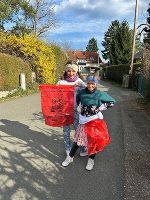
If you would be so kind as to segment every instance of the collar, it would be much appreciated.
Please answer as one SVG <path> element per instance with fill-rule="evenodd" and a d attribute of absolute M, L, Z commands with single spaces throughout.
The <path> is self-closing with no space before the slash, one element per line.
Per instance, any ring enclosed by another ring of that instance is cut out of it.
<path fill-rule="evenodd" d="M 94 91 L 98 90 L 96 88 L 92 91 L 88 90 L 87 86 L 85 89 L 86 93 L 91 94 L 96 92 Z"/>

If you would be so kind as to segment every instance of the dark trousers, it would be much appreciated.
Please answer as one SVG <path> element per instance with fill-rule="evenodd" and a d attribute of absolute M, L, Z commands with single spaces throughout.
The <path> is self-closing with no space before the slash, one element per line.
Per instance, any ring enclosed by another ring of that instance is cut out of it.
<path fill-rule="evenodd" d="M 74 156 L 76 152 L 79 147 L 77 144 L 77 143 L 74 142 L 72 147 L 70 153 L 69 152 L 70 157 L 74 157 Z M 89 158 L 94 159 L 96 154 L 93 154 L 89 156 Z"/>

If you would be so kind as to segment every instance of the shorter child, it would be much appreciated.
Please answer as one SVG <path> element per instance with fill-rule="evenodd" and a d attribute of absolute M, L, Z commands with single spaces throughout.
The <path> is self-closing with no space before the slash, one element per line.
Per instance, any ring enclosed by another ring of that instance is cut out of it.
<path fill-rule="evenodd" d="M 73 162 L 73 158 L 79 146 L 83 146 L 88 148 L 88 161 L 86 167 L 87 170 L 92 170 L 94 166 L 94 159 L 96 154 L 104 149 L 104 147 L 110 143 L 110 139 L 105 121 L 103 120 L 103 116 L 100 110 L 104 110 L 114 105 L 115 101 L 111 96 L 104 92 L 99 92 L 101 91 L 97 90 L 97 85 L 98 81 L 94 76 L 94 78 L 90 76 L 90 77 L 87 78 L 87 87 L 81 91 L 80 92 L 77 96 L 77 105 L 81 104 L 79 105 L 81 106 L 77 109 L 80 114 L 79 115 L 79 124 L 76 130 L 74 139 L 74 143 L 70 152 L 63 163 L 62 162 L 62 166 L 66 167 L 67 166 L 72 162 Z"/>

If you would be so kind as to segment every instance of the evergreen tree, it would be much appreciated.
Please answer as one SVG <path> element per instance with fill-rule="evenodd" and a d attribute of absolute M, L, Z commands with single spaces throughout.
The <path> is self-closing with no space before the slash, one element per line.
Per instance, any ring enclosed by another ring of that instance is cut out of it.
<path fill-rule="evenodd" d="M 95 52 L 97 52 L 99 50 L 97 46 L 97 40 L 95 38 L 91 38 L 88 43 L 87 48 L 86 46 L 86 51 Z"/>
<path fill-rule="evenodd" d="M 150 5 L 149 3 L 149 7 L 147 11 L 148 12 L 147 23 L 147 27 L 144 28 L 144 30 L 146 33 L 144 39 L 144 43 L 146 43 L 150 44 Z"/>
<path fill-rule="evenodd" d="M 135 53 L 136 53 L 140 51 L 144 48 L 144 45 L 142 41 L 141 43 L 140 36 L 140 32 L 136 35 L 135 44 Z"/>
<path fill-rule="evenodd" d="M 105 33 L 104 40 L 102 43 L 104 50 L 102 51 L 102 55 L 104 59 L 108 59 L 110 62 L 110 64 L 122 64 L 129 63 L 131 56 L 132 42 L 131 44 L 132 38 L 132 36 L 131 31 L 127 22 L 125 21 L 124 20 L 121 24 L 118 20 L 114 20 L 116 21 L 113 21 L 107 32 Z"/>
<path fill-rule="evenodd" d="M 109 59 L 111 65 L 113 62 L 113 56 L 115 49 L 113 45 L 115 45 L 115 44 L 114 40 L 116 31 L 119 27 L 120 25 L 118 20 L 116 20 L 112 22 L 104 36 L 104 41 L 102 41 L 102 45 L 104 48 L 104 50 L 100 52 L 102 52 L 102 55 L 105 60 Z"/>
<path fill-rule="evenodd" d="M 127 22 L 125 21 L 123 21 L 120 25 L 119 29 L 117 29 L 115 41 L 116 41 L 116 52 L 115 50 L 116 54 L 115 55 L 116 63 L 113 64 L 124 64 L 129 63 L 131 56 L 132 38 L 131 29 L 130 31 L 129 26 Z"/>

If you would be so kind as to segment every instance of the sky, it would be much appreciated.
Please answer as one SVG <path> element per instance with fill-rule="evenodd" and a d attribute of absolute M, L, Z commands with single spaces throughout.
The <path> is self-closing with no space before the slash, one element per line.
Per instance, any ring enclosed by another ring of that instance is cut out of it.
<path fill-rule="evenodd" d="M 104 34 L 108 29 L 109 26 L 113 20 L 119 20 L 120 22 L 124 20 L 128 21 L 130 28 L 133 28 L 134 24 L 135 4 L 136 0 L 55 0 L 56 5 L 55 6 L 55 11 L 56 17 L 58 21 L 58 27 L 48 32 L 46 36 L 49 42 L 55 42 L 61 44 L 68 43 L 70 47 L 74 50 L 85 50 L 89 40 L 93 37 L 97 40 L 98 47 L 100 53 L 103 48 L 101 44 L 104 38 Z M 147 10 L 150 0 L 139 0 L 138 24 L 145 23 L 148 15 Z"/>

